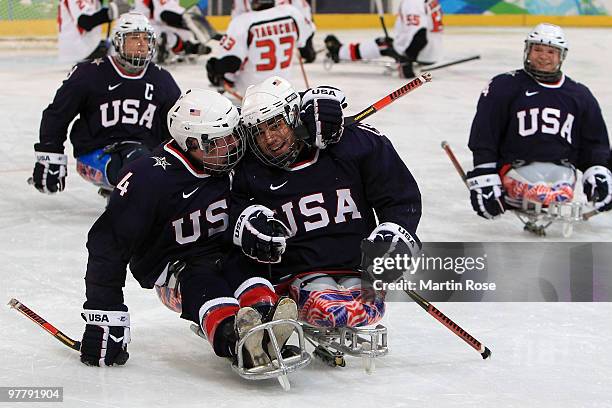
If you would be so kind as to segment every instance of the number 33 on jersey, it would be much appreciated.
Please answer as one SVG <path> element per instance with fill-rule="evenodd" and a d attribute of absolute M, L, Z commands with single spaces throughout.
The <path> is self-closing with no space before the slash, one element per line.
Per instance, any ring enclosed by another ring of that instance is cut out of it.
<path fill-rule="evenodd" d="M 222 52 L 220 58 L 232 55 L 242 60 L 242 68 L 234 74 L 225 74 L 233 81 L 238 92 L 243 93 L 249 85 L 261 82 L 270 76 L 278 75 L 291 81 L 295 69 L 292 65 L 296 47 L 300 48 L 304 47 L 308 38 L 314 32 L 311 23 L 294 7 L 287 4 L 256 12 L 250 12 L 239 15 L 231 21 L 226 34 L 221 41 Z"/>

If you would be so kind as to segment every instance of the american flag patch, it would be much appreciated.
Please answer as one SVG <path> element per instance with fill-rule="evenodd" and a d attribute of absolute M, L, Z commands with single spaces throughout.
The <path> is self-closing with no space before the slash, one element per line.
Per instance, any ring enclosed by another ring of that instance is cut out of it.
<path fill-rule="evenodd" d="M 190 115 L 193 116 L 199 116 L 201 115 L 201 111 L 198 109 L 190 109 Z"/>

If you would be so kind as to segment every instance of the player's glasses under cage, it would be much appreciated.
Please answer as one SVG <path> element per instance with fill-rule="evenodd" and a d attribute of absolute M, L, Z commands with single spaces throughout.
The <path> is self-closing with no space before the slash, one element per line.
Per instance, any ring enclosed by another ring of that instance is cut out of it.
<path fill-rule="evenodd" d="M 207 135 L 202 135 L 201 142 L 203 153 L 203 157 L 202 161 L 204 169 L 213 174 L 220 174 L 228 172 L 241 160 L 245 152 L 245 146 L 246 142 L 245 131 L 242 126 L 236 126 L 231 134 L 209 140 Z"/>
<path fill-rule="evenodd" d="M 120 58 L 128 68 L 137 69 L 145 68 L 153 58 L 156 51 L 156 40 L 154 32 L 144 31 L 135 31 L 126 33 L 118 32 L 115 34 L 114 43 L 115 48 Z M 144 50 L 145 43 L 148 49 Z"/>
<path fill-rule="evenodd" d="M 268 165 L 283 168 L 287 168 L 294 163 L 304 143 L 297 136 L 294 129 L 286 121 L 283 115 L 279 115 L 259 124 L 246 127 L 248 141 L 251 149 L 258 159 Z"/>

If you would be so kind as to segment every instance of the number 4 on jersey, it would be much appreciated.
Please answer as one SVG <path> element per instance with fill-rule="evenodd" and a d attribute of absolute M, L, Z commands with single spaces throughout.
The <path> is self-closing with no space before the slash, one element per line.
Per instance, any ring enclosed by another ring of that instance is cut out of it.
<path fill-rule="evenodd" d="M 129 184 L 128 178 L 129 179 L 133 174 L 132 172 L 128 172 L 120 181 L 117 185 L 116 187 L 120 192 L 120 196 L 125 196 L 123 195 L 127 192 L 127 188 Z"/>

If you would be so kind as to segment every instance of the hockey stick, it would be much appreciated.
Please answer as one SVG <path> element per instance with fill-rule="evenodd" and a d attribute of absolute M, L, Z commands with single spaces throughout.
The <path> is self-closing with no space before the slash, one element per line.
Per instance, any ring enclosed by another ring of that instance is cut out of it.
<path fill-rule="evenodd" d="M 229 85 L 230 84 L 226 81 L 223 81 L 223 91 L 226 92 L 231 95 L 239 101 L 242 102 L 243 97 L 236 91 L 235 91 L 233 87 Z"/>
<path fill-rule="evenodd" d="M 382 0 L 376 0 L 375 2 L 380 21 L 385 35 L 385 39 L 389 39 L 390 38 L 388 33 L 384 19 L 384 15 L 383 11 Z"/>
<path fill-rule="evenodd" d="M 309 89 L 310 88 L 309 83 L 304 66 L 303 59 L 301 55 L 298 50 L 298 58 L 302 74 L 306 88 L 307 89 Z"/>
<path fill-rule="evenodd" d="M 467 177 L 461 165 L 456 158 L 449 144 L 445 141 L 441 142 L 441 146 L 445 151 L 451 161 L 457 172 L 460 176 L 465 185 L 469 188 L 469 186 L 467 182 Z"/>
<path fill-rule="evenodd" d="M 422 297 L 415 292 L 410 290 L 404 290 L 410 297 L 413 300 L 433 317 L 458 336 L 473 348 L 485 359 L 489 358 L 492 354 L 489 348 L 485 346 L 466 331 L 454 322 L 438 309 Z"/>
<path fill-rule="evenodd" d="M 480 55 L 476 55 L 474 56 L 465 58 L 453 61 L 439 65 L 430 67 L 427 67 L 427 70 L 430 71 L 448 67 L 470 61 L 480 59 Z"/>
<path fill-rule="evenodd" d="M 63 344 L 74 350 L 79 351 L 81 346 L 81 341 L 76 341 L 67 336 L 44 319 L 16 299 L 12 298 L 8 304 L 11 308 L 15 309 L 31 320 L 46 331 Z"/>
<path fill-rule="evenodd" d="M 361 121 L 387 106 L 401 97 L 411 92 L 415 89 L 432 80 L 432 76 L 428 71 L 415 78 L 411 81 L 389 94 L 355 115 L 349 116 L 344 118 L 344 127 Z"/>

